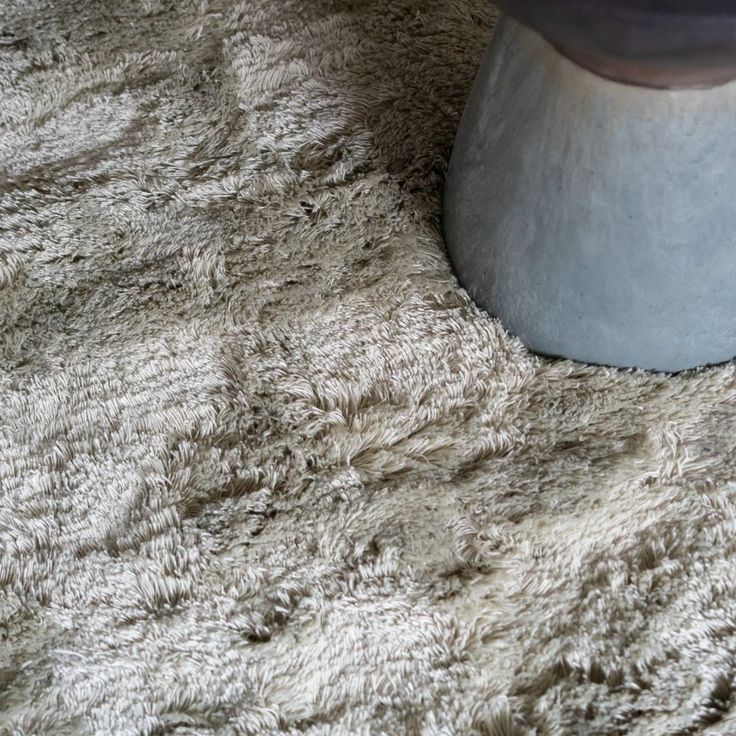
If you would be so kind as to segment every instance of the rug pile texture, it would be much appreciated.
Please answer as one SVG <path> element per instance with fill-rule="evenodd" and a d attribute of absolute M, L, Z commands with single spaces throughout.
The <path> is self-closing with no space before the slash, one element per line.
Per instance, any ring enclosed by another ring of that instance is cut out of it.
<path fill-rule="evenodd" d="M 452 276 L 440 234 L 441 188 L 456 126 L 494 22 L 492 5 L 475 0 L 3 0 L 0 7 L 0 726 L 2 736 L 394 734 L 512 736 L 736 734 L 736 375 L 733 364 L 667 377 L 536 358 L 474 306 Z"/>

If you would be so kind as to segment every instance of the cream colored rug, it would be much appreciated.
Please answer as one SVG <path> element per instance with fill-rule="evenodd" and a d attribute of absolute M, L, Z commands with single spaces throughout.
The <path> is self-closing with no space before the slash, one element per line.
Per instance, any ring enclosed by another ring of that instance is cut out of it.
<path fill-rule="evenodd" d="M 0 550 L 0 733 L 19 736 L 109 734 L 480 734 L 487 736 L 736 733 L 732 696 L 736 664 L 736 375 L 731 365 L 670 378 L 536 359 L 471 304 L 452 276 L 439 233 L 440 189 L 457 122 L 494 19 L 491 6 L 480 0 L 115 0 L 5 0 L 0 9 Z"/>

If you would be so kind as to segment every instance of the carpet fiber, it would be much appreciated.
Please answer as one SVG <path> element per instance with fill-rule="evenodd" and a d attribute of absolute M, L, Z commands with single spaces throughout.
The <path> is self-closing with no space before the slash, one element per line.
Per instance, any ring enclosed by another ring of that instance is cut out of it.
<path fill-rule="evenodd" d="M 494 20 L 492 6 L 478 0 L 9 0 L 4 0 L 0 22 L 0 733 L 19 735 L 154 734 L 476 734 L 484 736 L 736 733 L 732 696 L 736 666 L 736 376 L 732 364 L 671 377 L 537 359 L 474 306 L 453 278 L 439 232 L 440 192 L 455 128 Z"/>

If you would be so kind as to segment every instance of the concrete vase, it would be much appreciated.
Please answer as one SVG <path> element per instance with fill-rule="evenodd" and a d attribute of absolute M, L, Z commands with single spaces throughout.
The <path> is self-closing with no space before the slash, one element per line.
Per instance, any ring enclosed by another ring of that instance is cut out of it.
<path fill-rule="evenodd" d="M 459 279 L 473 298 L 536 352 L 607 365 L 674 371 L 725 361 L 736 355 L 736 82 L 708 89 L 652 89 L 612 81 L 592 73 L 565 57 L 535 32 L 508 17 L 502 18 L 480 69 L 457 136 L 446 183 L 443 222 L 449 255 Z"/>

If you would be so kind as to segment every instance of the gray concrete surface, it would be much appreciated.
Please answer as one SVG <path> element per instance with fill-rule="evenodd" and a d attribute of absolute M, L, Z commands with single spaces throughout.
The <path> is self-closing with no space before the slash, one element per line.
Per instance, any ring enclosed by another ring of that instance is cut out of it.
<path fill-rule="evenodd" d="M 459 279 L 473 298 L 536 352 L 594 363 L 670 371 L 726 361 L 736 355 L 736 82 L 708 90 L 650 90 L 609 81 L 592 74 L 560 55 L 541 37 L 508 18 L 503 18 L 481 67 L 459 129 L 446 184 L 443 223 L 449 255 Z"/>

